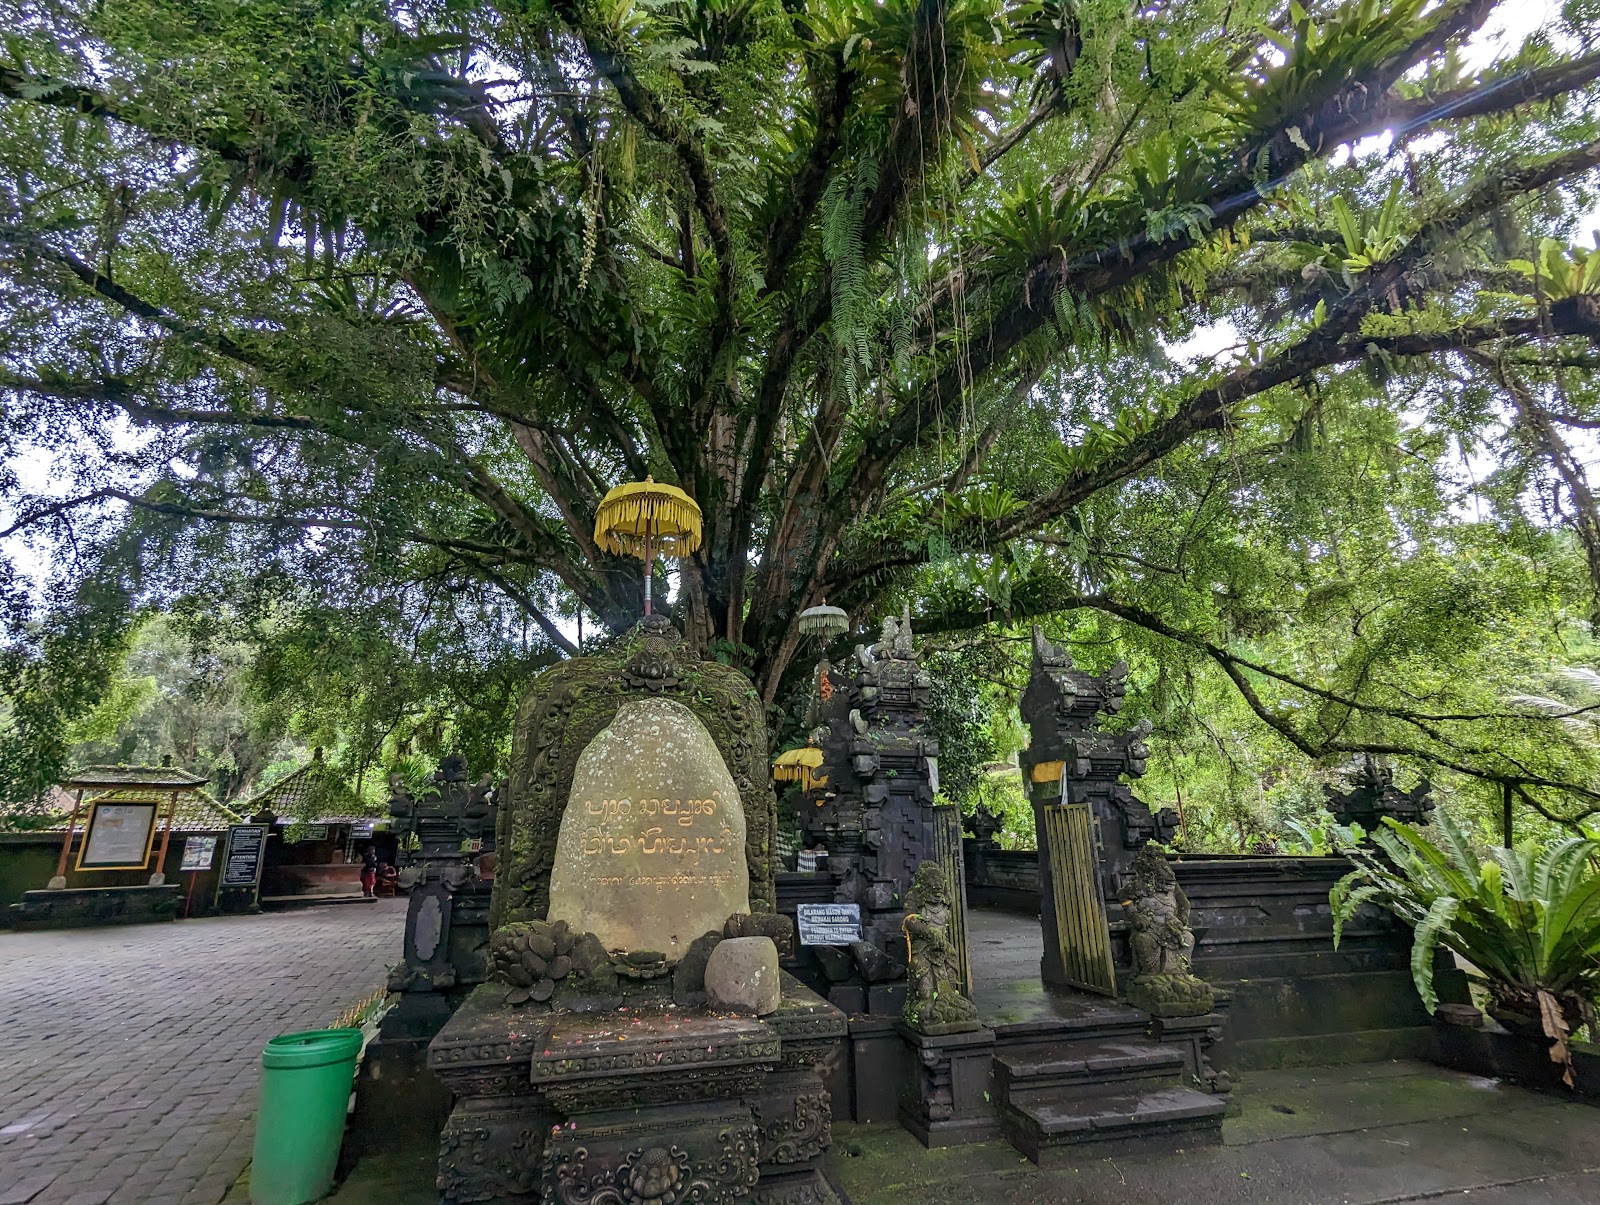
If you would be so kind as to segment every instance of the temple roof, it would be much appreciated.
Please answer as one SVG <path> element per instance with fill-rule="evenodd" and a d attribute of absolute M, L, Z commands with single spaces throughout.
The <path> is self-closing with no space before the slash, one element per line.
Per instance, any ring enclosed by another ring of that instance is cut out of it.
<path fill-rule="evenodd" d="M 351 815 L 360 807 L 360 802 L 341 777 L 325 759 L 319 746 L 314 752 L 312 760 L 303 767 L 255 793 L 239 805 L 251 815 L 266 811 L 281 817 L 305 818 L 304 823 L 334 823 L 357 818 Z M 363 820 L 373 818 L 368 815 L 358 817 Z"/>
<path fill-rule="evenodd" d="M 241 817 L 202 789 L 195 788 L 179 795 L 172 827 L 174 833 L 208 833 L 225 831 L 229 826 L 240 822 Z M 80 832 L 86 825 L 90 806 L 99 803 L 122 804 L 150 804 L 157 807 L 156 832 L 161 832 L 165 826 L 166 809 L 172 799 L 170 790 L 133 787 L 86 796 L 77 823 Z M 32 827 L 30 831 L 58 833 L 66 831 L 73 801 L 68 796 L 64 802 L 58 797 L 51 802 L 61 809 L 46 823 Z"/>
<path fill-rule="evenodd" d="M 210 780 L 205 776 L 197 775 L 175 766 L 121 765 L 84 766 L 62 781 L 61 785 L 67 789 L 114 790 L 122 788 L 142 788 L 169 791 L 188 791 L 197 789 Z"/>
<path fill-rule="evenodd" d="M 220 832 L 241 821 L 242 817 L 201 788 L 178 797 L 172 828 L 174 832 Z M 159 805 L 157 826 L 158 832 L 165 822 L 165 807 L 169 798 L 167 794 L 136 788 L 129 788 L 96 795 L 84 803 L 153 803 Z M 54 827 L 64 828 L 63 824 Z"/>

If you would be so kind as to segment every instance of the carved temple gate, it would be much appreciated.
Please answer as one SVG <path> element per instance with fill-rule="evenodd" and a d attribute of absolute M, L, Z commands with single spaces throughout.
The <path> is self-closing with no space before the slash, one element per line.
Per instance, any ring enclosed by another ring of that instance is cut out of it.
<path fill-rule="evenodd" d="M 1040 864 L 1041 918 L 1045 938 L 1041 974 L 1045 982 L 1115 996 L 1128 959 L 1118 956 L 1117 941 L 1123 923 L 1112 927 L 1107 901 L 1120 901 L 1138 848 L 1149 840 L 1168 841 L 1176 828 L 1176 815 L 1166 808 L 1154 815 L 1120 779 L 1144 773 L 1149 722 L 1144 720 L 1119 735 L 1100 731 L 1101 713 L 1109 717 L 1122 708 L 1127 665 L 1119 663 L 1104 675 L 1094 676 L 1074 668 L 1069 653 L 1049 643 L 1035 627 L 1032 673 L 1021 703 L 1022 716 L 1033 736 L 1020 757 L 1036 821 Z"/>

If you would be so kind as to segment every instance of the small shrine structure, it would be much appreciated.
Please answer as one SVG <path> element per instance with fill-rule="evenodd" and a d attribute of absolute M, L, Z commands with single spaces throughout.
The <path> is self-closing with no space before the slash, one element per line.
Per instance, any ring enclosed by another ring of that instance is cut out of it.
<path fill-rule="evenodd" d="M 840 1199 L 820 1169 L 833 1117 L 826 1082 L 840 1052 L 845 1016 L 779 967 L 792 942 L 792 924 L 775 913 L 771 843 L 775 815 L 761 702 L 748 680 L 730 667 L 689 658 L 666 618 L 650 616 L 610 655 L 572 658 L 543 673 L 528 689 L 515 723 L 511 774 L 498 807 L 496 872 L 490 915 L 488 980 L 473 990 L 430 1044 L 428 1065 L 455 1097 L 441 1140 L 439 1183 L 444 1202 L 683 1202 L 828 1205 Z"/>
<path fill-rule="evenodd" d="M 21 901 L 11 906 L 9 921 L 14 927 L 49 928 L 176 919 L 181 902 L 182 885 L 167 882 L 166 867 L 181 801 L 197 793 L 209 779 L 175 766 L 85 766 L 60 783 L 71 794 L 72 804 L 60 842 L 54 873 L 44 889 L 26 891 Z M 114 880 L 103 886 L 69 885 L 69 869 L 76 880 L 106 876 Z"/>
<path fill-rule="evenodd" d="M 859 646 L 843 668 L 821 661 L 808 720 L 812 744 L 821 751 L 822 763 L 801 790 L 800 819 L 805 846 L 826 849 L 831 902 L 860 909 L 859 939 L 842 946 L 816 945 L 805 950 L 806 963 L 816 962 L 830 999 L 848 1012 L 895 1017 L 906 1006 L 907 900 L 920 865 L 937 863 L 950 890 L 951 955 L 961 991 L 970 991 L 972 974 L 967 926 L 959 808 L 939 801 L 938 746 L 927 712 L 931 680 L 921 663 L 908 611 L 884 619 L 877 642 Z M 807 906 L 798 899 L 783 903 L 786 912 Z"/>

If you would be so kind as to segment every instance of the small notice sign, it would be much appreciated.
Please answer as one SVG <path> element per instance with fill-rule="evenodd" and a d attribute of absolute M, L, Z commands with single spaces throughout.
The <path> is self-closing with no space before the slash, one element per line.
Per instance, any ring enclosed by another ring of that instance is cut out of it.
<path fill-rule="evenodd" d="M 217 841 L 217 837 L 213 835 L 191 835 L 184 838 L 180 870 L 184 872 L 210 870 L 213 866 Z"/>
<path fill-rule="evenodd" d="M 801 946 L 844 946 L 861 939 L 860 905 L 856 904 L 798 904 L 797 909 L 797 924 Z"/>
<path fill-rule="evenodd" d="M 157 803 L 117 804 L 96 803 L 92 809 L 84 842 L 78 856 L 77 869 L 144 869 L 148 864 L 154 841 Z"/>

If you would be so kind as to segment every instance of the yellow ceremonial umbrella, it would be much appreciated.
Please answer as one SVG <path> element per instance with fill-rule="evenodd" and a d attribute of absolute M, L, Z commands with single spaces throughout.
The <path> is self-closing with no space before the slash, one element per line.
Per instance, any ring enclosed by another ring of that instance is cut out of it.
<path fill-rule="evenodd" d="M 827 777 L 812 773 L 823 765 L 823 751 L 815 747 L 807 746 L 782 752 L 773 762 L 773 778 L 779 782 L 800 782 L 803 792 L 827 785 Z"/>
<path fill-rule="evenodd" d="M 594 539 L 601 547 L 615 555 L 633 555 L 645 561 L 644 590 L 644 615 L 652 614 L 651 595 L 653 560 L 656 553 L 678 558 L 685 557 L 700 547 L 702 536 L 702 515 L 697 503 L 678 487 L 656 482 L 648 475 L 645 481 L 619 485 L 608 492 L 597 509 Z"/>

